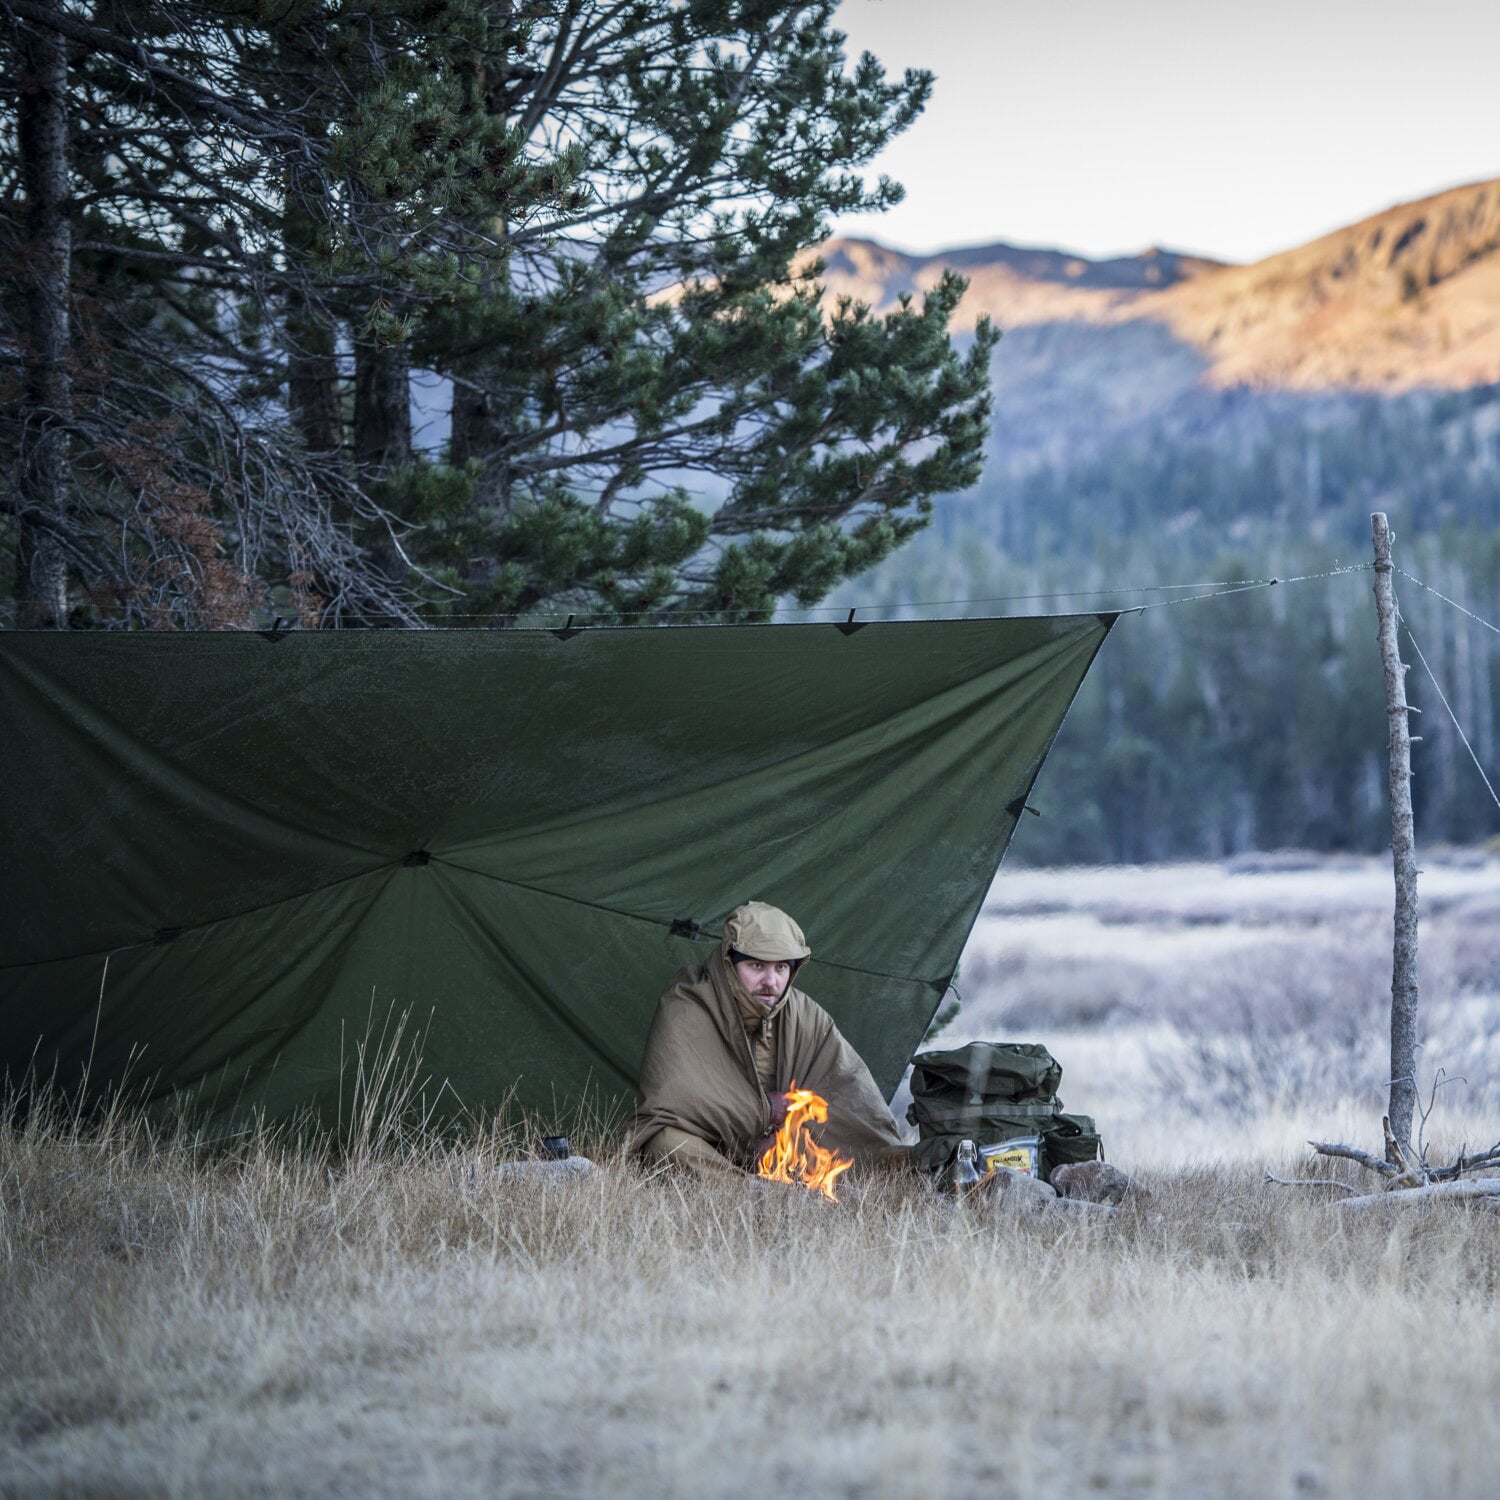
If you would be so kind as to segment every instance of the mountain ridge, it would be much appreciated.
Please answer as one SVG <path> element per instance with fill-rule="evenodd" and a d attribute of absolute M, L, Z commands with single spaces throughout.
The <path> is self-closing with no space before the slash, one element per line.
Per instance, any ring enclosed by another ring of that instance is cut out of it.
<path fill-rule="evenodd" d="M 1222 857 L 1251 848 L 1378 848 L 1382 835 L 1385 718 L 1368 578 L 1350 571 L 1369 556 L 1369 514 L 1386 511 L 1401 539 L 1403 622 L 1423 640 L 1424 666 L 1451 697 L 1453 720 L 1416 672 L 1408 685 L 1429 726 L 1414 785 L 1423 837 L 1468 841 L 1484 830 L 1466 755 L 1492 767 L 1500 750 L 1500 638 L 1464 615 L 1496 618 L 1500 571 L 1500 182 L 1481 182 L 1404 204 L 1250 265 L 1160 263 L 1152 284 L 1143 264 L 1069 267 L 1066 253 L 987 247 L 908 258 L 867 243 L 828 246 L 828 288 L 884 308 L 952 268 L 972 276 L 961 317 L 992 313 L 1006 334 L 993 355 L 994 422 L 984 470 L 970 490 L 943 498 L 928 528 L 828 603 L 912 615 L 930 608 L 975 613 L 1121 608 L 1128 613 L 1084 685 L 1038 789 L 1020 857 L 1060 864 Z M 1295 587 L 1236 586 L 1270 578 Z"/>
<path fill-rule="evenodd" d="M 1004 265 L 1028 279 L 1075 286 L 1138 289 L 1167 286 L 1204 270 L 1224 268 L 1231 263 L 1154 246 L 1127 256 L 1092 258 L 1058 247 L 1018 245 L 1003 241 L 944 249 L 930 254 L 907 253 L 867 237 L 840 236 L 826 243 L 824 249 L 836 245 L 832 255 L 822 255 L 834 274 L 858 274 L 856 253 L 902 261 L 916 271 L 934 265 L 961 271 Z"/>
<path fill-rule="evenodd" d="M 823 259 L 825 290 L 887 311 L 903 293 L 921 295 L 948 269 L 967 276 L 970 286 L 954 318 L 958 331 L 969 331 L 986 315 L 1009 334 L 1045 326 L 1092 334 L 1091 362 L 1113 365 L 1104 347 L 1115 342 L 1124 361 L 1148 359 L 1138 376 L 1166 400 L 1185 393 L 1246 387 L 1301 392 L 1397 393 L 1420 389 L 1458 389 L 1500 381 L 1500 181 L 1499 177 L 1454 188 L 1390 208 L 1286 251 L 1242 265 L 1160 249 L 1097 261 L 1062 250 L 995 243 L 915 256 L 864 238 L 835 237 L 808 254 Z M 1034 346 L 1021 351 L 1030 381 L 1048 373 Z M 1006 339 L 996 356 L 996 376 L 1005 381 Z"/>

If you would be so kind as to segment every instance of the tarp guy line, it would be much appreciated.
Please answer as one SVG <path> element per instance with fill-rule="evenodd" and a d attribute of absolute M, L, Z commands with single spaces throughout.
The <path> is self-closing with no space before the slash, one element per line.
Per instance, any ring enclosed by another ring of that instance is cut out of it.
<path fill-rule="evenodd" d="M 882 610 L 930 609 L 979 604 L 996 604 L 1113 597 L 1123 594 L 1194 590 L 1214 591 L 1192 595 L 1191 599 L 1224 597 L 1242 592 L 1372 570 L 1373 563 L 1362 562 L 1302 575 L 1239 580 L 1222 580 L 1134 586 L 1112 586 L 1089 590 L 1054 590 L 1020 595 L 986 596 L 930 601 L 908 601 L 857 605 L 793 606 L 778 607 L 778 612 L 796 614 L 847 613 L 852 620 L 856 614 Z M 699 620 L 676 625 L 669 619 L 660 619 L 657 611 L 598 613 L 561 610 L 534 615 L 446 612 L 443 619 L 511 621 L 567 618 L 566 630 L 609 628 L 615 622 L 627 620 L 653 620 L 659 628 L 688 628 L 705 624 Z M 1142 605 L 1116 607 L 1114 614 L 1132 613 L 1191 600 L 1156 600 Z M 716 612 L 739 617 L 766 613 L 758 608 Z M 587 626 L 573 625 L 576 620 L 603 622 Z M 942 617 L 928 621 L 911 620 L 905 623 L 941 623 Z M 992 616 L 964 616 L 955 618 L 1005 618 Z M 547 629 L 540 625 L 525 628 Z M 765 625 L 771 622 L 750 622 Z"/>

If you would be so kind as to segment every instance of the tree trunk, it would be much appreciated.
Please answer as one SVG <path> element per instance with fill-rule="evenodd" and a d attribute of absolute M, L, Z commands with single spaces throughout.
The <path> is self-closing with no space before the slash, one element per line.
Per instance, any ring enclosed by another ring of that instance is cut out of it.
<path fill-rule="evenodd" d="M 409 351 L 404 342 L 372 337 L 370 327 L 354 335 L 353 454 L 360 482 L 377 479 L 410 463 L 412 455 L 410 408 Z M 358 179 L 348 184 L 349 202 L 357 229 L 364 237 L 377 264 L 389 253 L 399 256 L 400 232 L 390 203 Z M 388 73 L 388 42 L 374 25 L 364 41 L 370 70 L 365 84 L 375 88 Z M 371 315 L 391 312 L 385 297 L 366 309 Z"/>
<path fill-rule="evenodd" d="M 354 459 L 363 475 L 377 476 L 411 463 L 411 407 L 410 366 L 405 345 L 397 344 L 382 349 L 370 344 L 355 344 L 354 349 Z"/>
<path fill-rule="evenodd" d="M 510 491 L 509 466 L 505 461 L 492 456 L 505 440 L 508 426 L 501 409 L 501 400 L 489 392 L 480 392 L 455 383 L 451 411 L 450 462 L 457 468 L 477 459 L 482 465 L 472 502 L 476 509 L 489 509 L 503 515 L 509 511 Z"/>
<path fill-rule="evenodd" d="M 381 347 L 361 341 L 355 345 L 353 448 L 359 482 L 365 486 L 410 463 L 412 455 L 408 352 L 404 344 Z M 368 546 L 369 559 L 386 579 L 398 584 L 405 576 L 408 567 L 390 538 L 380 538 Z M 371 624 L 390 623 L 382 616 L 366 620 Z"/>
<path fill-rule="evenodd" d="M 309 455 L 335 455 L 341 450 L 345 434 L 340 395 L 336 319 L 320 291 L 314 267 L 323 260 L 330 243 L 328 185 L 316 169 L 304 162 L 291 164 L 286 171 L 282 233 L 291 283 L 287 292 L 284 330 L 287 348 L 288 413 Z M 280 41 L 281 64 L 290 80 L 315 73 L 324 66 L 321 32 L 311 29 Z M 319 140 L 327 134 L 321 100 L 301 98 L 295 89 L 281 106 L 305 114 L 308 133 Z"/>
<path fill-rule="evenodd" d="M 342 446 L 344 433 L 338 378 L 336 324 L 312 285 L 294 283 L 288 291 L 285 330 L 287 353 L 288 410 L 308 454 L 321 455 L 336 454 Z M 282 228 L 289 265 L 306 275 L 306 259 L 320 248 L 323 226 L 317 221 L 321 209 L 318 183 L 289 172 Z"/>
<path fill-rule="evenodd" d="M 471 505 L 474 511 L 487 511 L 502 519 L 510 511 L 512 474 L 508 461 L 495 456 L 515 427 L 510 400 L 491 389 L 478 390 L 455 382 L 451 406 L 450 463 L 459 468 L 477 459 L 481 465 Z M 487 59 L 480 84 L 490 116 L 508 117 L 510 79 L 507 54 L 502 50 Z M 496 31 L 504 35 L 514 15 L 514 0 L 498 0 L 494 8 Z M 469 583 L 483 583 L 494 570 L 489 559 L 474 559 L 464 571 Z M 503 215 L 492 228 L 502 242 L 507 236 L 507 223 Z M 502 261 L 498 273 L 508 278 L 508 264 Z"/>
<path fill-rule="evenodd" d="M 59 33 L 22 22 L 18 60 L 20 69 L 17 131 L 25 209 L 25 233 L 16 273 L 23 287 L 26 322 L 24 401 L 26 409 L 19 458 L 20 513 L 15 588 L 17 627 L 64 629 L 68 617 L 66 561 L 56 533 L 65 525 L 68 506 L 68 419 L 71 403 L 69 340 L 71 250 L 67 140 L 67 45 Z"/>
<path fill-rule="evenodd" d="M 295 292 L 289 300 L 286 330 L 289 345 L 287 366 L 289 412 L 309 454 L 334 454 L 340 449 L 344 436 L 339 394 L 335 327 L 331 318 L 303 295 Z"/>
<path fill-rule="evenodd" d="M 1473 721 L 1477 727 L 1476 748 L 1481 764 L 1488 766 L 1493 764 L 1495 755 L 1494 721 L 1494 708 L 1491 679 L 1492 641 L 1486 636 L 1478 636 L 1475 657 Z"/>
<path fill-rule="evenodd" d="M 1391 1026 L 1391 1067 L 1388 1112 L 1391 1132 L 1400 1149 L 1409 1150 L 1416 1096 L 1417 1009 L 1418 1005 L 1417 956 L 1418 932 L 1417 879 L 1410 783 L 1410 737 L 1405 682 L 1406 666 L 1400 661 L 1397 638 L 1398 615 L 1392 582 L 1391 535 L 1384 512 L 1371 515 L 1375 560 L 1375 591 L 1386 693 L 1388 725 L 1388 782 L 1391 813 L 1395 900 Z"/>
<path fill-rule="evenodd" d="M 405 345 L 395 344 L 384 347 L 362 342 L 355 344 L 354 456 L 361 476 L 376 478 L 410 463 L 412 455 L 408 353 Z"/>

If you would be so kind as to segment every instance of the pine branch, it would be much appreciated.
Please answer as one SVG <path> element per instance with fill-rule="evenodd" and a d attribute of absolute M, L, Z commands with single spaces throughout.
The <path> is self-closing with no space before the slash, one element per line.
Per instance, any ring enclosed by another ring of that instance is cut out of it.
<path fill-rule="evenodd" d="M 273 114 L 229 101 L 173 68 L 139 42 L 132 42 L 110 31 L 89 24 L 61 10 L 23 0 L 0 0 L 0 10 L 41 30 L 53 31 L 96 52 L 111 56 L 132 66 L 140 75 L 162 86 L 198 113 L 229 125 L 246 137 L 267 144 L 292 148 L 314 157 L 323 153 L 307 135 L 283 129 Z"/>

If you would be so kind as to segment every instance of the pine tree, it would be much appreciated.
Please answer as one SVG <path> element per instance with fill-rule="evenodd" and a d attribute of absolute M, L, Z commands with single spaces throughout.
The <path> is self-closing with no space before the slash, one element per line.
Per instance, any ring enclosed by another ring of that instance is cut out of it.
<path fill-rule="evenodd" d="M 975 479 L 988 418 L 988 327 L 960 355 L 946 329 L 962 286 L 951 278 L 889 318 L 820 302 L 815 265 L 796 261 L 839 211 L 893 201 L 897 187 L 864 185 L 857 171 L 923 106 L 931 80 L 917 73 L 891 84 L 868 56 L 848 70 L 828 3 L 608 4 L 593 0 L 169 0 L 7 0 L 3 41 L 12 60 L 50 36 L 69 49 L 65 113 L 72 243 L 61 296 L 72 314 L 68 427 L 69 476 L 40 510 L 34 493 L 7 493 L 11 543 L 58 537 L 73 595 L 105 623 L 244 623 L 273 607 L 322 623 L 488 615 L 549 607 L 633 614 L 768 612 L 780 596 L 810 602 L 924 525 L 933 496 Z M 409 430 L 408 372 L 414 364 L 450 382 L 454 409 L 446 463 L 416 453 Z M 35 201 L 10 132 L 9 249 L 26 239 Z M 37 393 L 13 404 L 0 446 L 12 460 L 43 408 Z M 1 338 L 29 349 L 22 297 L 0 297 Z"/>
<path fill-rule="evenodd" d="M 931 79 L 915 72 L 892 84 L 868 55 L 847 72 L 832 5 L 750 0 L 750 4 L 493 6 L 476 88 L 523 158 L 558 141 L 556 211 L 540 223 L 519 222 L 510 206 L 477 236 L 500 246 L 489 275 L 421 317 L 412 335 L 415 358 L 453 381 L 450 463 L 464 483 L 442 487 L 431 472 L 413 474 L 398 509 L 431 495 L 418 553 L 457 594 L 448 613 L 463 619 L 560 607 L 610 616 L 767 615 L 781 597 L 814 604 L 836 583 L 871 566 L 927 522 L 932 497 L 976 480 L 989 416 L 987 366 L 995 335 L 984 325 L 961 355 L 946 330 L 964 284 L 947 276 L 925 299 L 880 319 L 855 304 L 824 305 L 815 260 L 798 259 L 837 213 L 894 202 L 900 190 L 885 180 L 868 189 L 857 172 L 926 103 Z"/>

